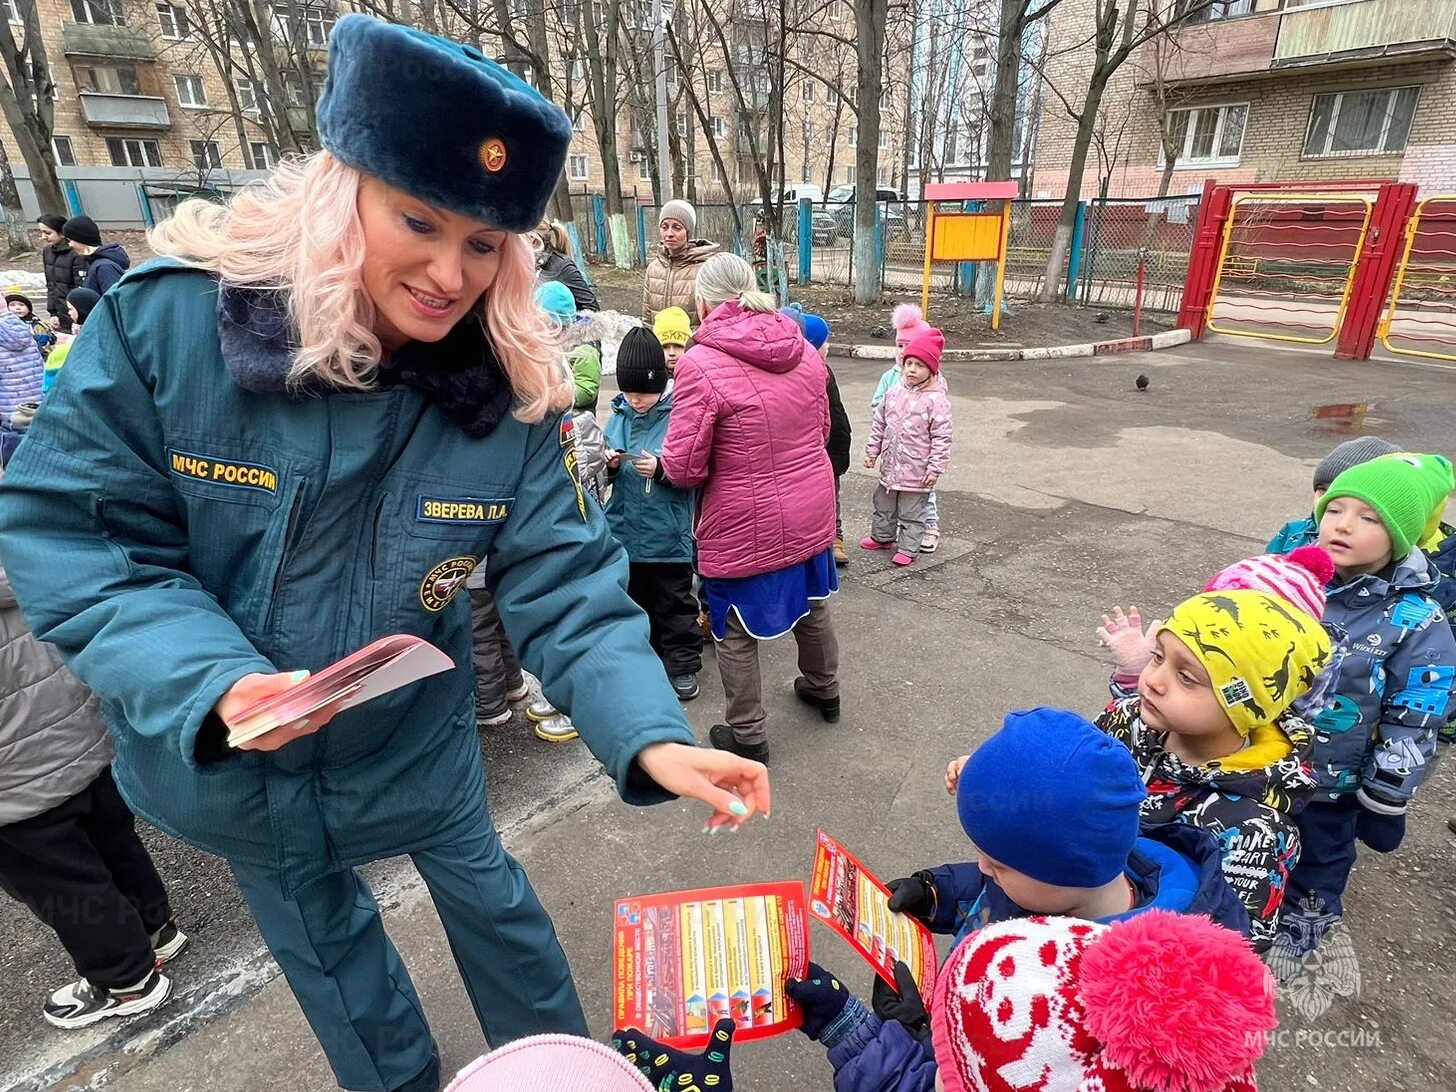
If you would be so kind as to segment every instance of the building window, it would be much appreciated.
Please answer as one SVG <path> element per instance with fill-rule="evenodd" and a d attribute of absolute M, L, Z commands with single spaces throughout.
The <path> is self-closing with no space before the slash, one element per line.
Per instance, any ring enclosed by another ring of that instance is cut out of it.
<path fill-rule="evenodd" d="M 250 142 L 249 151 L 253 169 L 258 170 L 269 170 L 276 166 L 277 162 L 276 152 L 272 145 L 266 142 Z"/>
<path fill-rule="evenodd" d="M 724 180 L 724 176 L 721 164 L 716 159 L 713 162 L 711 177 L 713 182 L 721 184 Z"/>
<path fill-rule="evenodd" d="M 577 132 L 584 132 L 586 129 L 586 120 L 584 110 L 577 113 L 573 121 L 573 129 Z"/>
<path fill-rule="evenodd" d="M 805 120 L 803 127 L 803 141 L 806 146 L 812 146 L 814 141 L 815 129 L 813 122 Z"/>
<path fill-rule="evenodd" d="M 122 16 L 119 0 L 70 0 L 71 11 L 77 22 L 101 25 L 122 25 Z"/>
<path fill-rule="evenodd" d="M 721 92 L 723 88 L 722 71 L 718 69 L 713 69 L 708 72 L 708 91 L 714 93 Z"/>
<path fill-rule="evenodd" d="M 8 21 L 13 25 L 22 25 L 23 21 L 18 8 L 18 0 L 4 0 L 6 13 Z"/>
<path fill-rule="evenodd" d="M 650 167 L 647 156 L 644 152 L 638 159 L 638 176 L 639 180 L 644 181 L 651 180 Z"/>
<path fill-rule="evenodd" d="M 154 139 L 120 138 L 113 137 L 106 140 L 109 157 L 113 166 L 148 167 L 162 167 L 162 162 L 158 142 Z"/>
<path fill-rule="evenodd" d="M 802 100 L 806 103 L 814 103 L 816 95 L 816 85 L 812 78 L 804 84 Z"/>
<path fill-rule="evenodd" d="M 1179 0 L 1174 6 L 1173 14 L 1176 19 L 1187 16 L 1186 21 L 1190 24 L 1197 24 L 1222 20 L 1250 14 L 1254 11 L 1254 0 L 1212 0 L 1212 4 L 1204 0 Z"/>
<path fill-rule="evenodd" d="M 1404 149 L 1412 126 L 1419 93 L 1418 86 L 1377 90 L 1318 95 L 1314 99 L 1304 153 L 1305 157 L 1340 156 L 1399 152 Z"/>
<path fill-rule="evenodd" d="M 322 49 L 326 47 L 328 35 L 336 20 L 336 15 L 321 8 L 311 6 L 303 9 L 303 22 L 306 39 L 309 46 L 316 49 Z"/>
<path fill-rule="evenodd" d="M 206 94 L 201 78 L 195 75 L 174 75 L 174 82 L 179 104 L 184 107 L 199 108 L 207 106 Z"/>
<path fill-rule="evenodd" d="M 217 169 L 223 167 L 218 142 L 209 140 L 189 140 L 193 164 L 198 170 Z"/>
<path fill-rule="evenodd" d="M 240 107 L 245 112 L 255 112 L 259 109 L 257 97 L 256 86 L 249 77 L 237 77 L 236 82 L 236 88 Z"/>
<path fill-rule="evenodd" d="M 171 3 L 156 3 L 156 9 L 163 39 L 176 41 L 189 39 L 192 35 L 185 10 Z"/>
<path fill-rule="evenodd" d="M 78 88 L 84 91 L 107 94 L 137 95 L 141 93 L 136 65 L 87 65 L 76 68 Z"/>
<path fill-rule="evenodd" d="M 1232 166 L 1238 163 L 1247 119 L 1248 103 L 1196 107 L 1170 111 L 1167 119 L 1168 145 L 1176 150 L 1176 167 L 1213 166 Z"/>
<path fill-rule="evenodd" d="M 848 143 L 850 147 L 857 147 L 857 130 L 858 128 L 857 123 L 851 126 L 850 130 Z"/>
<path fill-rule="evenodd" d="M 572 154 L 569 158 L 569 176 L 572 181 L 586 181 L 588 177 L 588 159 L 586 155 Z"/>
<path fill-rule="evenodd" d="M 58 135 L 53 137 L 53 150 L 58 167 L 73 167 L 77 165 L 71 137 Z"/>
<path fill-rule="evenodd" d="M 725 119 L 721 116 L 714 115 L 711 119 L 713 136 L 720 139 L 726 135 L 726 128 Z"/>
<path fill-rule="evenodd" d="M 305 107 L 307 99 L 304 85 L 297 75 L 290 73 L 285 79 L 285 85 L 288 105 L 290 108 L 301 109 Z"/>

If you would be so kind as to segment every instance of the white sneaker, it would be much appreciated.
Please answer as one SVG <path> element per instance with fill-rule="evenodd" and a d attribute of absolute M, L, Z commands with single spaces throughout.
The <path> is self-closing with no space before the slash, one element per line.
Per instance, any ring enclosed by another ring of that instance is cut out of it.
<path fill-rule="evenodd" d="M 134 1015 L 151 1011 L 165 1002 L 170 995 L 171 983 L 167 977 L 153 970 L 144 981 L 132 988 L 114 991 L 94 985 L 83 979 L 58 989 L 46 1002 L 43 1012 L 44 1018 L 53 1025 L 67 1030 L 82 1028 L 108 1018 Z"/>
<path fill-rule="evenodd" d="M 510 721 L 512 717 L 512 711 L 508 705 L 502 712 L 487 715 L 477 714 L 477 726 L 481 728 L 490 728 L 502 726 Z"/>
<path fill-rule="evenodd" d="M 523 681 L 518 689 L 511 691 L 506 694 L 506 699 L 509 704 L 516 704 L 522 702 L 530 695 L 531 690 L 530 682 L 523 677 Z"/>
<path fill-rule="evenodd" d="M 939 536 L 939 532 L 938 528 L 929 528 L 924 533 L 921 541 L 920 552 L 925 554 L 934 553 L 938 545 Z"/>
<path fill-rule="evenodd" d="M 180 954 L 189 944 L 189 937 L 178 928 L 174 917 L 155 933 L 149 937 L 159 964 L 168 962 Z"/>

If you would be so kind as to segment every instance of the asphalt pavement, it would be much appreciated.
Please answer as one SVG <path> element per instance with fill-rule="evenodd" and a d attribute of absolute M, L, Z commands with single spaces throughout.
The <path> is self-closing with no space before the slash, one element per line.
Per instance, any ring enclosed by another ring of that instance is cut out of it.
<path fill-rule="evenodd" d="M 1456 380 L 1449 372 L 1395 364 L 1351 364 L 1247 341 L 1224 340 L 1152 354 L 1062 361 L 947 366 L 957 416 L 952 468 L 941 483 L 942 548 L 906 572 L 857 551 L 833 608 L 842 649 L 844 721 L 827 727 L 792 699 L 793 644 L 780 640 L 765 650 L 775 812 L 734 836 L 703 837 L 699 810 L 683 802 L 640 811 L 620 805 L 580 744 L 555 748 L 535 740 L 519 720 L 484 739 L 493 814 L 556 919 L 596 1034 L 610 1031 L 610 906 L 616 896 L 709 884 L 807 877 L 816 827 L 825 826 L 885 876 L 971 855 L 942 784 L 945 762 L 992 732 L 1008 709 L 1055 703 L 1093 714 L 1105 700 L 1106 662 L 1092 634 L 1099 614 L 1116 603 L 1161 612 L 1199 586 L 1214 569 L 1256 550 L 1283 521 L 1307 513 L 1312 465 L 1357 427 L 1413 449 L 1452 451 Z M 10 903 L 0 903 L 0 969 L 9 987 L 0 999 L 0 1088 L 101 1087 L 127 1092 L 334 1088 L 308 1027 L 265 954 L 225 868 L 216 860 L 148 833 L 194 947 L 172 967 L 179 995 L 159 1012 L 123 1024 L 66 1035 L 39 1020 L 43 995 L 70 975 L 63 952 Z M 1456 773 L 1446 757 L 1421 792 L 1405 846 L 1392 857 L 1362 854 L 1348 899 L 1350 948 L 1340 976 L 1317 974 L 1280 998 L 1283 1026 L 1260 1068 L 1264 1088 L 1419 1091 L 1456 1088 L 1450 985 L 1454 838 L 1445 821 L 1456 809 Z M 435 917 L 407 861 L 374 866 L 388 925 L 418 984 L 451 1072 L 485 1049 Z M 738 1089 L 830 1088 L 822 1048 L 792 1035 L 734 1050 Z M 878 364 L 844 360 L 833 362 L 862 446 Z M 814 956 L 867 995 L 871 976 L 842 942 L 815 926 Z M 867 524 L 872 477 L 856 467 L 844 484 L 846 535 L 856 541 Z M 702 697 L 686 708 L 701 738 L 722 713 L 721 694 L 709 654 Z M 1315 415 L 1328 405 L 1365 405 L 1360 419 Z M 1147 394 L 1133 389 L 1139 372 L 1152 378 Z"/>

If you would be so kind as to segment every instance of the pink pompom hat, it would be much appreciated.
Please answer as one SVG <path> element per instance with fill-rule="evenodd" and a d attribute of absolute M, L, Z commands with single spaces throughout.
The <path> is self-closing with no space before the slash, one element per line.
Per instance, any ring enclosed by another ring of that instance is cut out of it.
<path fill-rule="evenodd" d="M 585 1038 L 560 1034 L 542 1034 L 518 1040 L 481 1057 L 463 1069 L 447 1087 L 444 1092 L 653 1092 L 653 1086 L 626 1059 L 606 1045 Z"/>
<path fill-rule="evenodd" d="M 1206 592 L 1225 590 L 1253 590 L 1275 596 L 1297 607 L 1317 620 L 1322 620 L 1326 602 L 1325 587 L 1334 576 L 1334 562 L 1322 547 L 1311 545 L 1297 548 L 1286 555 L 1261 555 L 1239 561 L 1218 572 L 1202 590 Z"/>

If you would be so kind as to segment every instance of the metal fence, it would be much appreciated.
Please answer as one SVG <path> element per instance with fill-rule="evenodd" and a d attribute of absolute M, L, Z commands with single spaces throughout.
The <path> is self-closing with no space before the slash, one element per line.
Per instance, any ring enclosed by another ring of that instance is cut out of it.
<path fill-rule="evenodd" d="M 1065 260 L 1058 269 L 1065 299 L 1113 308 L 1133 307 L 1141 289 L 1144 308 L 1176 312 L 1180 302 L 1200 199 L 1196 194 L 1160 198 L 1124 197 L 1087 200 L 1078 204 Z M 854 204 L 807 204 L 783 209 L 784 260 L 790 282 L 849 285 L 854 277 Z M 1013 201 L 1004 288 L 1009 297 L 1033 298 L 1040 294 L 1061 211 L 1060 199 Z M 874 251 L 887 289 L 919 289 L 923 274 L 927 204 L 916 200 L 877 203 Z M 746 257 L 753 257 L 758 202 L 734 206 L 723 204 L 698 204 L 694 236 L 710 239 Z M 612 262 L 616 253 L 601 195 L 576 195 L 573 200 L 574 221 L 584 254 L 592 261 Z M 638 202 L 627 207 L 625 249 L 630 266 L 642 268 L 657 249 L 657 206 Z M 975 294 L 980 272 L 975 263 L 938 263 L 931 267 L 931 288 Z"/>

